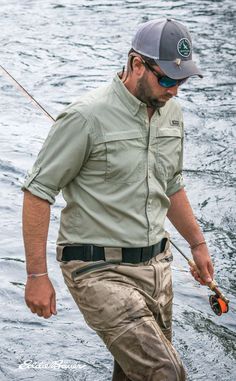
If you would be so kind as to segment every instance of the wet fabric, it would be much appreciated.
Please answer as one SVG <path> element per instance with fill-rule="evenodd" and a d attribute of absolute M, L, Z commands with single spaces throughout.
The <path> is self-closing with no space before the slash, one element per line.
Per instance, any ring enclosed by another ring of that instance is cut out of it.
<path fill-rule="evenodd" d="M 73 261 L 60 263 L 65 282 L 70 292 L 83 315 L 86 322 L 98 334 L 114 357 L 116 361 L 114 369 L 113 381 L 144 381 L 185 381 L 185 375 L 184 368 L 178 355 L 171 343 L 172 327 L 172 301 L 173 297 L 171 271 L 171 263 L 173 258 L 169 248 L 147 262 L 138 264 L 108 264 L 104 261 L 100 261 L 100 265 L 91 270 L 92 262 Z"/>
<path fill-rule="evenodd" d="M 59 234 L 57 243 L 61 245 L 75 243 L 119 247 L 137 247 L 150 246 L 160 241 L 164 236 L 164 223 L 170 202 L 169 197 L 184 186 L 182 177 L 183 147 L 183 122 L 181 109 L 177 103 L 171 98 L 158 114 L 157 110 L 149 122 L 146 106 L 129 92 L 117 75 L 111 84 L 91 92 L 77 102 L 73 103 L 61 113 L 52 127 L 33 167 L 22 188 L 53 204 L 57 195 L 61 189 L 67 206 L 62 210 Z"/>

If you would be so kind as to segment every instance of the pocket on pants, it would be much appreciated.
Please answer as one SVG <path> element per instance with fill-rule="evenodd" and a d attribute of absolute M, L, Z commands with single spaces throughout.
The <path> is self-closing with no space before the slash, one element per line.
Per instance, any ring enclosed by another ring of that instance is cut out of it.
<path fill-rule="evenodd" d="M 155 269 L 156 273 L 156 284 L 155 295 L 152 297 L 156 300 L 157 306 L 157 312 L 155 316 L 158 324 L 166 338 L 171 342 L 172 336 L 172 305 L 173 299 L 172 276 L 171 265 L 173 258 L 171 251 L 168 249 L 166 254 L 161 260 L 154 264 Z"/>
<path fill-rule="evenodd" d="M 173 256 L 169 249 L 167 250 L 166 254 L 163 258 L 152 263 L 155 273 L 155 288 L 154 292 L 152 296 L 154 298 L 161 298 L 160 303 L 164 305 L 167 304 L 170 299 L 172 299 L 173 295 L 172 286 L 172 274 L 171 265 L 173 260 Z"/>
<path fill-rule="evenodd" d="M 173 299 L 170 299 L 167 304 L 163 306 L 161 304 L 159 307 L 159 313 L 157 317 L 157 320 L 158 324 L 166 338 L 171 342 L 172 340 L 172 315 Z"/>
<path fill-rule="evenodd" d="M 75 283 L 79 281 L 83 275 L 91 273 L 97 270 L 103 269 L 103 268 L 115 266 L 113 264 L 106 262 L 102 262 L 98 261 L 100 262 L 90 262 L 77 267 L 73 272 L 72 270 L 71 277 L 72 279 Z"/>
<path fill-rule="evenodd" d="M 93 262 L 95 261 L 88 262 L 77 260 L 74 260 L 66 262 L 61 262 L 60 265 L 62 272 L 64 278 L 66 283 L 69 281 L 70 286 L 78 284 L 81 280 L 89 276 L 97 271 L 101 269 L 110 267 L 114 266 L 113 264 L 105 262 L 106 261 L 99 261 Z"/>

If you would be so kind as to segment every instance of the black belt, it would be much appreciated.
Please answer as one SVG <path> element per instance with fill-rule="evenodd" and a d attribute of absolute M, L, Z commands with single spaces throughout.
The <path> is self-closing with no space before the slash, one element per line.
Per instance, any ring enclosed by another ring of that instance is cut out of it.
<path fill-rule="evenodd" d="M 97 246 L 88 244 L 82 244 L 84 245 L 69 246 L 65 246 L 63 249 L 61 260 L 66 262 L 73 260 L 92 261 L 96 261 L 105 260 L 105 252 L 104 247 Z M 147 261 L 158 254 L 164 251 L 166 246 L 167 238 L 164 238 L 158 243 L 148 247 L 132 248 L 121 248 L 122 254 L 122 262 L 127 263 L 133 263 L 133 264 Z"/>

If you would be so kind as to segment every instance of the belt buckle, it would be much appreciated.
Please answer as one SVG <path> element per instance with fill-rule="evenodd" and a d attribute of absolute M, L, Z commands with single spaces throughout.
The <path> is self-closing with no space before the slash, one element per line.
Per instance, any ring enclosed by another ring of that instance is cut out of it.
<path fill-rule="evenodd" d="M 104 247 L 104 251 L 105 261 L 110 263 L 119 264 L 122 262 L 122 250 L 121 248 L 113 247 Z"/>

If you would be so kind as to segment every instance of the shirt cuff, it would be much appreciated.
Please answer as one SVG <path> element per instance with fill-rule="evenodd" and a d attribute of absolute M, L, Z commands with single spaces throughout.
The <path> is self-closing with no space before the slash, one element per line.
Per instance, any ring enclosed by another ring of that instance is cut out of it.
<path fill-rule="evenodd" d="M 50 204 L 54 204 L 55 202 L 55 198 L 59 192 L 58 190 L 52 189 L 41 184 L 35 180 L 35 177 L 39 174 L 40 170 L 40 169 L 39 165 L 37 167 L 33 169 L 32 173 L 27 176 L 22 186 L 21 185 L 21 190 L 23 191 L 27 190 L 34 195 L 44 200 L 47 200 Z"/>
<path fill-rule="evenodd" d="M 167 189 L 166 193 L 168 197 L 172 195 L 181 189 L 185 187 L 185 186 L 183 178 L 182 173 L 178 173 L 174 178 L 169 181 L 167 185 Z"/>

